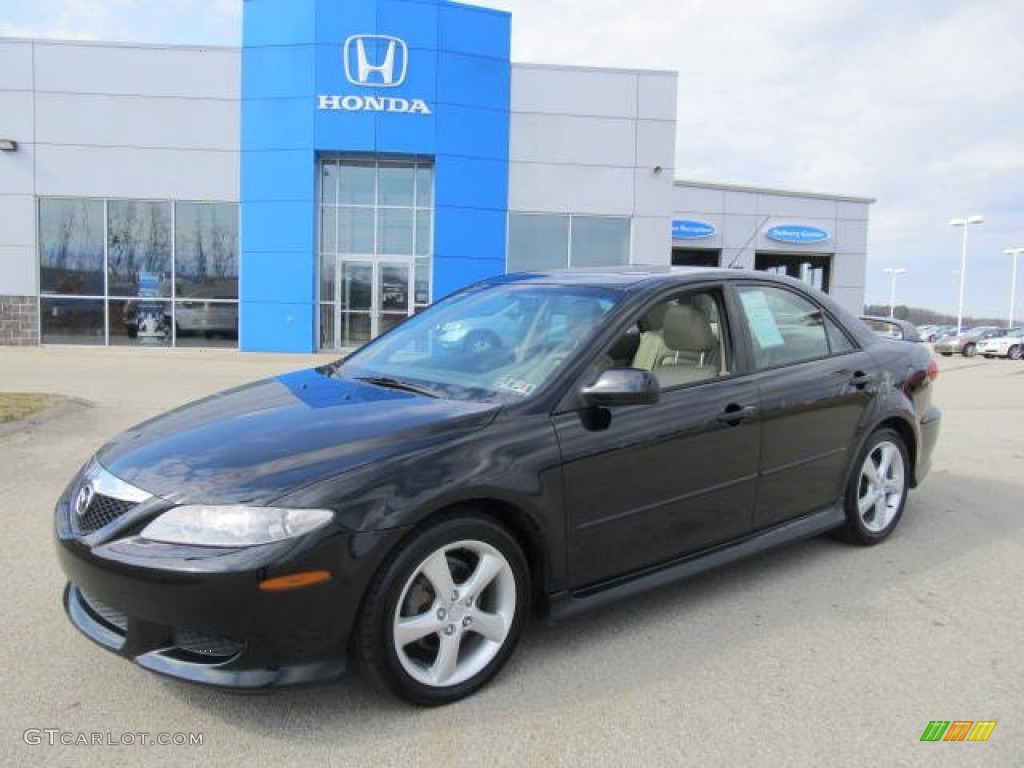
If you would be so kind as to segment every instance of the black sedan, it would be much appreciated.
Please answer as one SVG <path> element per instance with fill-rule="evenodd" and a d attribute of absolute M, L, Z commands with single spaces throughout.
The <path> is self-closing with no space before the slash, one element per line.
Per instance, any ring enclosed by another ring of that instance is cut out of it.
<path fill-rule="evenodd" d="M 776 546 L 835 529 L 857 544 L 877 544 L 897 527 L 908 493 L 928 472 L 941 417 L 930 400 L 937 369 L 925 347 L 883 338 L 822 294 L 790 279 L 730 270 L 633 269 L 506 276 L 462 290 L 336 364 L 261 381 L 197 402 L 130 429 L 102 448 L 71 482 L 56 506 L 57 551 L 69 580 L 64 599 L 69 618 L 87 637 L 155 672 L 216 686 L 255 688 L 334 678 L 353 660 L 377 683 L 418 704 L 441 704 L 465 697 L 489 681 L 511 654 L 528 611 L 558 619 Z M 493 315 L 514 304 L 523 313 L 515 334 L 487 347 L 439 343 L 454 325 Z"/>

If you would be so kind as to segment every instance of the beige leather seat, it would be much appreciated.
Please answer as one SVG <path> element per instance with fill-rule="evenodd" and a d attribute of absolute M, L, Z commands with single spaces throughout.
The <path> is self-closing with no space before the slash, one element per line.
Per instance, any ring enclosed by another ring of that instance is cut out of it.
<path fill-rule="evenodd" d="M 670 352 L 664 341 L 663 327 L 665 315 L 670 305 L 669 301 L 654 306 L 639 322 L 641 333 L 639 345 L 633 359 L 631 367 L 646 370 L 654 370 L 658 365 Z"/>
<path fill-rule="evenodd" d="M 662 387 L 669 387 L 716 377 L 719 373 L 716 361 L 719 342 L 711 327 L 707 315 L 701 310 L 689 305 L 672 305 L 667 308 L 664 320 L 663 338 L 669 354 L 655 367 L 654 371 Z"/>

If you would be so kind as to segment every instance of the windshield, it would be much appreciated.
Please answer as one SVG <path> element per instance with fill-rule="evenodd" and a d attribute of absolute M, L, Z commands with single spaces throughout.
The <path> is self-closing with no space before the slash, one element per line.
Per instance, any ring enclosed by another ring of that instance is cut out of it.
<path fill-rule="evenodd" d="M 595 333 L 606 314 L 622 296 L 617 290 L 582 286 L 501 284 L 462 291 L 413 317 L 391 332 L 351 355 L 335 370 L 334 375 L 366 381 L 375 385 L 417 391 L 439 397 L 499 402 L 519 401 L 542 389 L 562 366 Z"/>

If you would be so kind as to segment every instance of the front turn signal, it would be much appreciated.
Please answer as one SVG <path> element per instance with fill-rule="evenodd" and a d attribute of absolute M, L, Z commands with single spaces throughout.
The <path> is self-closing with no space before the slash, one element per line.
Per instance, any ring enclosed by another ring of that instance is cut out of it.
<path fill-rule="evenodd" d="M 331 574 L 325 570 L 318 570 L 281 576 L 261 581 L 258 586 L 261 591 L 276 592 L 295 590 L 328 582 L 331 578 Z"/>

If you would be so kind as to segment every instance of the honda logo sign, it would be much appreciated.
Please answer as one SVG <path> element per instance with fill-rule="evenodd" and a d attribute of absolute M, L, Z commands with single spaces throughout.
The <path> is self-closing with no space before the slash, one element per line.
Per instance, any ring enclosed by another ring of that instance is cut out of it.
<path fill-rule="evenodd" d="M 390 36 L 368 35 L 355 35 L 348 38 L 344 45 L 344 63 L 346 78 L 354 85 L 370 87 L 398 87 L 405 82 L 408 69 L 408 46 L 403 40 Z"/>

